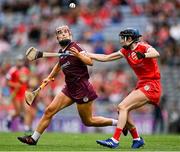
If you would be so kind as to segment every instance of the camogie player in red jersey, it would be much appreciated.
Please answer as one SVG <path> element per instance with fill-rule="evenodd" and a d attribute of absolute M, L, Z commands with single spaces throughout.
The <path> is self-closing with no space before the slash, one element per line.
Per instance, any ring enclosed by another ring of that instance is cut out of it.
<path fill-rule="evenodd" d="M 56 29 L 56 33 L 57 39 L 61 47 L 59 51 L 64 55 L 59 58 L 59 62 L 55 65 L 52 71 L 49 75 L 44 81 L 48 82 L 55 78 L 60 70 L 62 70 L 65 76 L 65 85 L 61 92 L 58 94 L 56 96 L 46 109 L 36 129 L 32 135 L 28 136 L 18 137 L 18 140 L 29 145 L 36 145 L 41 135 L 49 125 L 53 116 L 58 112 L 67 107 L 75 103 L 76 103 L 79 114 L 83 123 L 87 126 L 94 126 L 98 127 L 107 126 L 117 125 L 117 120 L 98 116 L 93 116 L 93 102 L 97 97 L 96 93 L 88 79 L 89 79 L 89 75 L 87 65 L 92 65 L 92 59 L 86 55 L 85 51 L 75 42 L 72 41 L 72 35 L 70 30 L 68 26 L 61 26 Z M 72 54 L 71 51 L 74 50 L 78 52 L 77 54 Z"/>
<path fill-rule="evenodd" d="M 124 57 L 137 76 L 138 80 L 137 84 L 135 88 L 118 106 L 118 114 L 119 112 L 117 128 L 115 130 L 113 137 L 106 140 L 97 140 L 96 142 L 101 145 L 111 148 L 115 148 L 119 146 L 120 136 L 124 127 L 128 129 L 132 136 L 133 140 L 132 148 L 141 148 L 144 144 L 144 140 L 140 137 L 134 124 L 129 114 L 133 109 L 136 109 L 148 103 L 155 104 L 153 105 L 158 105 L 160 100 L 161 92 L 160 72 L 158 67 L 158 63 L 156 58 L 160 56 L 159 54 L 153 47 L 146 43 L 138 41 L 141 36 L 138 30 L 129 28 L 124 30 L 120 32 L 119 37 L 120 35 L 120 43 L 123 48 L 114 53 L 108 55 L 100 54 L 96 54 L 90 53 L 88 54 L 92 59 L 103 62 L 119 59 Z M 78 53 L 77 51 L 73 53 Z"/>
<path fill-rule="evenodd" d="M 14 107 L 15 113 L 11 114 L 7 117 L 7 126 L 9 130 L 11 127 L 12 122 L 15 118 L 19 116 L 22 120 L 24 119 L 23 114 L 24 110 L 25 112 L 24 105 L 24 98 L 25 92 L 27 88 L 27 84 L 29 71 L 27 67 L 24 66 L 23 56 L 21 55 L 20 55 L 17 57 L 16 66 L 13 66 L 8 72 L 6 76 L 8 86 L 9 86 L 11 94 L 11 102 L 12 102 Z"/>

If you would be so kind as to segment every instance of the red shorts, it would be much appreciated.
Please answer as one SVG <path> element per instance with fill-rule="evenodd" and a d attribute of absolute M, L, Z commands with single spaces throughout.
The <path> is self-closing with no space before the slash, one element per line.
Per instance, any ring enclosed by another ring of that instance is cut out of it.
<path fill-rule="evenodd" d="M 139 80 L 137 84 L 135 89 L 140 89 L 146 96 L 150 101 L 152 104 L 159 105 L 161 94 L 162 91 L 161 84 L 160 80 Z"/>
<path fill-rule="evenodd" d="M 15 100 L 16 101 L 20 102 L 24 102 L 25 96 L 25 92 L 27 89 L 27 84 L 22 84 L 16 95 Z M 12 95 L 14 91 L 13 89 L 12 93 Z"/>
<path fill-rule="evenodd" d="M 25 98 L 24 94 L 18 93 L 17 93 L 15 97 L 12 99 L 15 100 L 17 102 L 24 102 L 24 98 Z M 13 92 L 12 90 L 11 95 L 15 93 Z"/>
<path fill-rule="evenodd" d="M 24 102 L 24 97 L 25 99 L 24 95 L 18 95 L 15 97 L 15 101 L 22 102 Z"/>

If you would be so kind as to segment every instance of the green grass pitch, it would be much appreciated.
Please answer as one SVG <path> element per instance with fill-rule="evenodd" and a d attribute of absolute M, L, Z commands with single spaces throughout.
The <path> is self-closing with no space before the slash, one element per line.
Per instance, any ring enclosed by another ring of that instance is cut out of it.
<path fill-rule="evenodd" d="M 111 149 L 103 147 L 99 145 L 97 145 L 95 141 L 98 139 L 105 139 L 111 136 L 112 135 L 106 134 L 90 134 L 86 133 L 82 134 L 73 133 L 75 134 L 66 133 L 62 133 L 58 132 L 54 133 L 44 133 L 39 142 L 37 146 L 33 146 L 25 145 L 21 143 L 16 139 L 17 137 L 22 135 L 25 133 L 21 133 L 19 132 L 17 133 L 0 133 L 0 151 L 134 151 L 136 150 L 131 150 L 130 146 L 132 141 L 130 136 L 124 137 L 123 135 L 121 138 L 121 144 L 119 148 L 115 149 Z M 145 146 L 142 148 L 137 150 L 140 151 L 180 151 L 180 136 L 178 135 L 144 135 L 143 137 L 145 141 Z"/>

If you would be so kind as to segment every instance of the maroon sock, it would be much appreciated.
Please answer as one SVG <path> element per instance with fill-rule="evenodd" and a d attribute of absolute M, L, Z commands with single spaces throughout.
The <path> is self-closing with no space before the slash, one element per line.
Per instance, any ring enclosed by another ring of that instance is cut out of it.
<path fill-rule="evenodd" d="M 116 128 L 114 133 L 113 138 L 119 141 L 120 140 L 120 136 L 122 132 L 122 129 L 118 128 Z"/>
<path fill-rule="evenodd" d="M 137 132 L 136 128 L 132 128 L 129 130 L 133 138 L 134 139 L 139 138 L 138 132 Z"/>

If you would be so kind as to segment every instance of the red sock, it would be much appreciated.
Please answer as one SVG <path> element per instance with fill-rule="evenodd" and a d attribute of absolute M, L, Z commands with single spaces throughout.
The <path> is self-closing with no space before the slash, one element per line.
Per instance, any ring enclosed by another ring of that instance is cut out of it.
<path fill-rule="evenodd" d="M 132 128 L 129 130 L 133 138 L 134 139 L 139 138 L 139 136 L 137 132 L 136 128 Z"/>
<path fill-rule="evenodd" d="M 122 129 L 118 128 L 117 127 L 114 133 L 113 138 L 119 141 L 120 140 L 120 136 L 122 132 Z"/>

